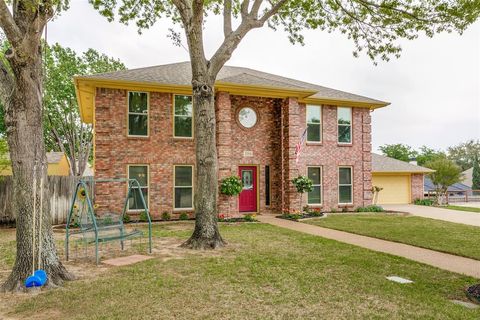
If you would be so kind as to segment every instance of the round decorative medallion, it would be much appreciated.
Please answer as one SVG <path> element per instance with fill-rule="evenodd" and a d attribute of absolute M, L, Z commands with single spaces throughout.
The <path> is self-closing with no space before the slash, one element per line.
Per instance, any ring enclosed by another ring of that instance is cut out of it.
<path fill-rule="evenodd" d="M 257 122 L 257 114 L 253 108 L 247 107 L 241 108 L 238 114 L 238 120 L 241 125 L 246 128 L 252 128 Z"/>

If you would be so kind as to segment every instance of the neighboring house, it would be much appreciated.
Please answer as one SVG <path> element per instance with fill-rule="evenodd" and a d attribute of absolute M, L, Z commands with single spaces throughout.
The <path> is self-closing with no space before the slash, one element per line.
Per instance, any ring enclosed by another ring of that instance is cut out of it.
<path fill-rule="evenodd" d="M 433 170 L 403 161 L 372 153 L 372 185 L 383 188 L 378 195 L 378 204 L 404 204 L 411 203 L 416 199 L 420 199 L 424 197 L 424 181 L 426 173 L 434 172 Z"/>
<path fill-rule="evenodd" d="M 473 167 L 462 172 L 462 174 L 464 178 L 462 182 L 465 185 L 471 188 L 472 188 L 473 184 Z"/>
<path fill-rule="evenodd" d="M 64 153 L 60 152 L 47 152 L 46 154 L 48 166 L 47 171 L 48 176 L 66 176 L 70 175 L 70 167 L 69 162 L 67 158 Z M 0 176 L 5 176 L 12 175 L 12 170 L 11 165 L 0 172 Z"/>
<path fill-rule="evenodd" d="M 326 209 L 348 209 L 371 204 L 371 111 L 388 105 L 388 103 L 312 84 L 246 68 L 225 66 L 219 73 L 215 86 L 215 101 L 217 128 L 218 174 L 219 180 L 231 175 L 238 175 L 243 179 L 244 189 L 238 198 L 231 200 L 220 195 L 218 203 L 220 213 L 277 212 L 283 209 L 300 209 L 299 197 L 290 180 L 299 175 L 308 175 L 314 182 L 314 190 L 302 198 L 309 205 Z M 149 207 L 154 216 L 159 217 L 164 210 L 175 213 L 193 211 L 195 148 L 193 125 L 191 75 L 190 62 L 179 63 L 87 76 L 75 77 L 75 83 L 82 121 L 94 124 L 94 173 L 96 178 L 136 178 L 147 196 Z M 126 185 L 114 186 L 96 187 L 98 211 L 121 210 Z M 308 128 L 306 142 L 296 163 L 295 146 L 300 141 L 304 128 Z M 129 206 L 130 211 L 140 210 L 139 200 L 132 196 Z"/>
<path fill-rule="evenodd" d="M 448 193 L 452 195 L 464 195 L 468 192 L 470 195 L 471 193 L 471 187 L 463 183 L 457 183 L 450 185 L 447 189 Z M 434 193 L 435 191 L 435 187 L 433 183 L 430 178 L 426 177 L 424 183 L 424 191 L 427 196 L 430 193 Z"/>

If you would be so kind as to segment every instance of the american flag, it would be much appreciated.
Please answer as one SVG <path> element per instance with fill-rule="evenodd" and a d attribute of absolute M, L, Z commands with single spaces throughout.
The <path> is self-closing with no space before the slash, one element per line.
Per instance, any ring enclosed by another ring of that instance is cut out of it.
<path fill-rule="evenodd" d="M 301 149 L 305 141 L 307 134 L 307 129 L 306 127 L 300 139 L 299 143 L 297 143 L 295 150 L 296 160 L 296 164 L 298 164 L 299 158 L 301 151 Z"/>

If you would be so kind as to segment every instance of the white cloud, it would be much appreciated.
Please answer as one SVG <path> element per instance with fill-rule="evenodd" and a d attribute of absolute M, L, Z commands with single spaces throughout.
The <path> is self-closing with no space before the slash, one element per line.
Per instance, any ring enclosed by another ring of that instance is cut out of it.
<path fill-rule="evenodd" d="M 402 57 L 374 66 L 370 60 L 364 56 L 357 59 L 352 56 L 353 43 L 341 35 L 310 31 L 305 33 L 306 46 L 291 45 L 283 31 L 275 32 L 267 28 L 252 31 L 241 43 L 228 64 L 248 67 L 319 84 L 391 102 L 391 106 L 373 112 L 373 139 L 374 149 L 382 144 L 403 142 L 417 147 L 425 144 L 435 148 L 444 148 L 471 138 L 480 138 L 480 23 L 478 22 L 461 36 L 457 34 L 442 34 L 432 38 L 421 37 L 414 41 L 402 43 L 403 49 Z M 84 51 L 91 47 L 109 55 L 119 58 L 130 68 L 189 60 L 188 53 L 182 48 L 173 46 L 171 40 L 166 37 L 171 23 L 167 19 L 160 22 L 139 36 L 135 25 L 125 26 L 116 22 L 110 24 L 85 1 L 73 0 L 70 10 L 48 25 L 48 42 L 56 42 L 79 51 Z M 219 18 L 211 17 L 205 31 L 206 54 L 212 54 L 223 38 Z"/>

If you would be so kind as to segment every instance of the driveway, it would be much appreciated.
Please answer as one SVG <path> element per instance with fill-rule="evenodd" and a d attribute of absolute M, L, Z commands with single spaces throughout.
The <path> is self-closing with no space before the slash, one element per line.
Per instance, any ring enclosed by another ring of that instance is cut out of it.
<path fill-rule="evenodd" d="M 413 215 L 440 220 L 476 226 L 480 226 L 480 213 L 468 212 L 425 206 L 414 205 L 408 204 L 402 204 L 398 205 L 381 205 L 387 210 L 389 210 L 409 213 Z"/>

